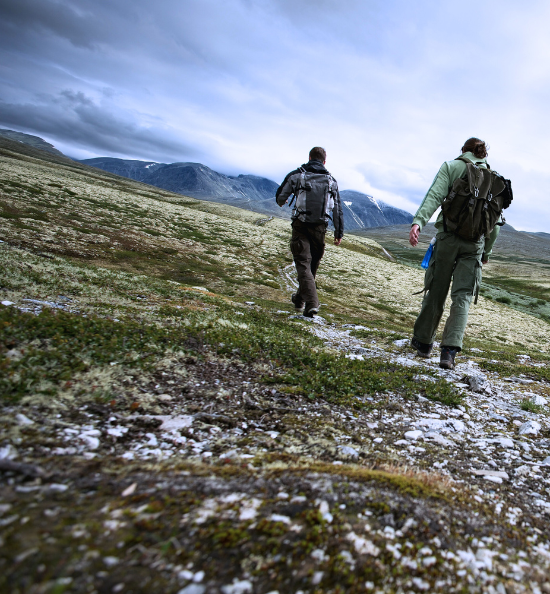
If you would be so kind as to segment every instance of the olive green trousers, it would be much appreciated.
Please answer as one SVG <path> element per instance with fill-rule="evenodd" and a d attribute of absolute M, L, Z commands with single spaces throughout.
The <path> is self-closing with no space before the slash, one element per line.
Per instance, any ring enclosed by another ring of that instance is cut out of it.
<path fill-rule="evenodd" d="M 450 314 L 446 322 L 440 345 L 461 349 L 470 306 L 473 297 L 477 292 L 481 283 L 482 273 L 481 259 L 483 254 L 485 239 L 475 242 L 464 240 L 452 233 L 441 232 L 437 234 L 431 261 L 425 275 L 425 294 L 419 315 L 414 326 L 414 338 L 423 343 L 430 344 L 434 342 L 436 334 L 444 309 L 445 303 L 452 280 Z"/>

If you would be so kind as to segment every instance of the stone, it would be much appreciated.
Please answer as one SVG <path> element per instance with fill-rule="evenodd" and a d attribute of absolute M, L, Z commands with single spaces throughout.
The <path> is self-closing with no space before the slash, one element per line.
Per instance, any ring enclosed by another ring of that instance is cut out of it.
<path fill-rule="evenodd" d="M 528 421 L 524 423 L 519 427 L 519 435 L 536 435 L 540 432 L 541 426 L 539 422 L 533 421 Z"/>
<path fill-rule="evenodd" d="M 416 361 L 405 357 L 400 356 L 402 357 L 398 357 L 395 359 L 395 363 L 399 364 L 406 367 L 416 367 L 420 365 L 421 364 Z"/>
<path fill-rule="evenodd" d="M 416 440 L 420 438 L 423 434 L 424 433 L 420 430 L 410 430 L 412 431 L 407 431 L 404 435 L 405 438 L 409 440 Z"/>
<path fill-rule="evenodd" d="M 547 399 L 540 395 L 536 394 L 532 394 L 529 396 L 529 400 L 533 405 L 543 406 L 547 404 Z"/>
<path fill-rule="evenodd" d="M 488 439 L 486 443 L 495 443 L 501 445 L 501 447 L 514 449 L 514 443 L 512 439 L 503 437 L 503 438 Z"/>
<path fill-rule="evenodd" d="M 439 445 L 446 447 L 456 447 L 456 445 L 453 441 L 446 438 L 439 434 L 434 432 L 434 433 L 426 435 L 425 437 L 427 437 Z"/>
<path fill-rule="evenodd" d="M 14 303 L 10 301 L 6 300 L 2 301 L 1 304 L 5 306 L 9 306 L 14 305 Z"/>
<path fill-rule="evenodd" d="M 131 485 L 124 490 L 121 494 L 124 498 L 125 497 L 132 495 L 135 491 L 137 487 L 137 483 L 132 483 Z"/>
<path fill-rule="evenodd" d="M 23 426 L 28 425 L 32 425 L 35 423 L 25 415 L 21 413 L 18 413 L 15 418 L 18 424 Z"/>
<path fill-rule="evenodd" d="M 380 553 L 380 549 L 375 545 L 371 541 L 359 536 L 353 532 L 349 532 L 346 538 L 353 543 L 355 549 L 357 553 L 361 555 L 366 554 L 377 557 Z"/>
<path fill-rule="evenodd" d="M 94 436 L 87 434 L 82 434 L 78 436 L 90 450 L 93 450 L 98 448 L 100 444 L 100 442 L 98 438 Z"/>
<path fill-rule="evenodd" d="M 525 475 L 529 473 L 531 469 L 530 468 L 528 465 L 521 465 L 515 469 L 515 473 L 518 477 L 519 476 Z"/>
<path fill-rule="evenodd" d="M 232 584 L 223 586 L 222 585 L 221 590 L 223 594 L 248 594 L 252 592 L 253 586 L 251 582 L 247 580 L 242 580 L 240 581 L 236 581 Z M 192 592 L 186 593 L 184 594 L 193 594 Z M 182 594 L 181 591 L 177 594 Z"/>
<path fill-rule="evenodd" d="M 549 456 L 547 457 L 546 457 L 542 463 L 542 465 L 549 466 L 550 464 L 550 456 Z"/>
<path fill-rule="evenodd" d="M 487 377 L 482 374 L 474 374 L 467 377 L 467 381 L 471 390 L 475 392 L 482 392 L 485 387 L 487 383 Z"/>
<path fill-rule="evenodd" d="M 183 588 L 184 589 L 179 590 L 178 594 L 205 594 L 206 588 L 204 585 L 192 583 Z M 222 587 L 222 591 L 226 594 L 226 592 Z M 229 591 L 232 593 L 238 591 Z"/>
<path fill-rule="evenodd" d="M 342 454 L 355 458 L 357 458 L 359 454 L 358 453 L 355 449 L 349 446 L 345 446 L 341 445 L 338 448 Z"/>
<path fill-rule="evenodd" d="M 5 355 L 8 359 L 12 360 L 17 361 L 23 358 L 23 354 L 19 350 L 15 349 L 11 349 L 7 351 Z"/>
<path fill-rule="evenodd" d="M 13 445 L 9 444 L 3 447 L 0 447 L 0 460 L 4 459 L 11 460 L 15 459 L 18 455 L 18 453 L 16 449 Z"/>
<path fill-rule="evenodd" d="M 472 469 L 471 471 L 473 474 L 485 477 L 495 477 L 508 480 L 509 476 L 505 471 L 501 471 Z"/>

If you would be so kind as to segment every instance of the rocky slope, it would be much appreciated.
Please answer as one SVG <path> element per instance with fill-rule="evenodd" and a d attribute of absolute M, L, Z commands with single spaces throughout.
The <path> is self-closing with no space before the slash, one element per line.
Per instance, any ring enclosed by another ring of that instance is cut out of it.
<path fill-rule="evenodd" d="M 550 591 L 550 486 L 549 363 L 550 337 L 545 320 L 482 297 L 471 315 L 466 344 L 454 373 L 439 370 L 436 359 L 419 360 L 407 346 L 421 296 L 411 294 L 422 284 L 422 271 L 394 262 L 372 239 L 348 237 L 339 248 L 329 244 L 318 278 L 324 316 L 312 322 L 294 314 L 288 298 L 297 281 L 288 250 L 288 223 L 227 206 L 197 200 L 74 165 L 0 147 L 0 394 L 0 589 L 15 592 L 176 592 L 184 594 L 395 592 L 451 592 L 510 593 Z"/>

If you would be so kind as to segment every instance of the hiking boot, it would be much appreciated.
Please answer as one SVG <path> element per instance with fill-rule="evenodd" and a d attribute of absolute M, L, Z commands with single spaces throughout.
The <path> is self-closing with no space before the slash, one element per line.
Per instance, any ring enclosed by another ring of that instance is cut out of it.
<path fill-rule="evenodd" d="M 295 307 L 297 313 L 301 313 L 304 308 L 305 304 L 302 300 L 298 298 L 298 295 L 299 294 L 295 293 L 291 295 L 291 300 Z"/>
<path fill-rule="evenodd" d="M 460 349 L 453 347 L 441 347 L 441 354 L 439 366 L 444 369 L 451 370 L 455 369 L 455 357 L 457 353 Z"/>
<path fill-rule="evenodd" d="M 426 358 L 429 358 L 431 354 L 433 348 L 433 344 L 422 343 L 413 337 L 411 344 L 412 348 L 416 349 L 418 356 Z"/>
<path fill-rule="evenodd" d="M 316 308 L 315 307 L 307 309 L 307 311 L 304 311 L 303 316 L 305 317 L 312 318 L 319 313 L 319 309 L 318 307 Z"/>

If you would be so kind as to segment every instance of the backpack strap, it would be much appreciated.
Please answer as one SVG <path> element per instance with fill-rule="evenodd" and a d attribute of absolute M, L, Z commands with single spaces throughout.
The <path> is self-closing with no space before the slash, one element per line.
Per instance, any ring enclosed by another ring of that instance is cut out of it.
<path fill-rule="evenodd" d="M 293 193 L 292 197 L 289 203 L 289 208 L 293 206 L 292 205 L 298 194 L 301 188 L 305 186 L 305 176 L 306 170 L 301 166 L 299 167 L 300 175 L 298 186 Z"/>

